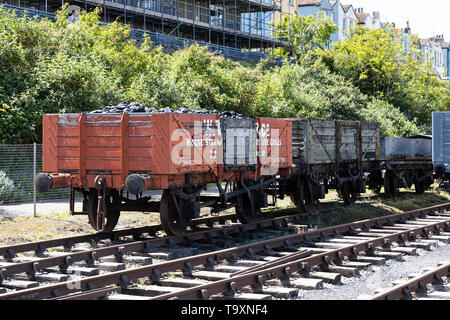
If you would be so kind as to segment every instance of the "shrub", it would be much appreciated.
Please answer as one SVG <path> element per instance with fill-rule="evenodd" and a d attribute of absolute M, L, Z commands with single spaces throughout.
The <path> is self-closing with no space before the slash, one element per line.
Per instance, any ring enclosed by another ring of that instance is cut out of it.
<path fill-rule="evenodd" d="M 7 177 L 6 173 L 0 170 L 0 204 L 1 204 L 9 198 L 11 197 L 14 192 L 14 182 L 10 179 Z"/>
<path fill-rule="evenodd" d="M 379 122 L 381 127 L 380 132 L 381 136 L 399 137 L 421 134 L 425 133 L 420 130 L 416 123 L 407 119 L 407 118 L 399 109 L 384 101 L 373 99 L 375 100 L 370 101 L 366 107 L 361 110 L 361 119 L 368 121 Z"/>

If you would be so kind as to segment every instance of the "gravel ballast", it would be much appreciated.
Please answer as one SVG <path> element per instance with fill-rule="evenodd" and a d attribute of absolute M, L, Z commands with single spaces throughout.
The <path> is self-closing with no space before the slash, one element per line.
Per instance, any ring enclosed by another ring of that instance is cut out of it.
<path fill-rule="evenodd" d="M 439 243 L 439 246 L 431 251 L 417 250 L 417 255 L 413 256 L 404 256 L 402 261 L 388 260 L 385 266 L 373 266 L 371 271 L 366 271 L 362 270 L 360 277 L 350 278 L 342 278 L 342 284 L 338 285 L 324 284 L 324 289 L 311 291 L 300 290 L 298 299 L 311 300 L 353 300 L 357 299 L 361 296 L 374 295 L 376 290 L 389 288 L 393 286 L 393 282 L 404 279 L 408 279 L 408 276 L 415 273 L 421 273 L 428 268 L 436 268 L 439 262 L 450 261 L 450 245 Z"/>

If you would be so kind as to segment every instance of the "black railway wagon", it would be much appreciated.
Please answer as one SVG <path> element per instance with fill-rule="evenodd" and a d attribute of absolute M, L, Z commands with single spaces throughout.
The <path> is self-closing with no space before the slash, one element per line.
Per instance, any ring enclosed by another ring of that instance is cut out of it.
<path fill-rule="evenodd" d="M 324 198 L 329 189 L 335 189 L 342 198 L 346 204 L 354 203 L 358 195 L 365 192 L 365 171 L 374 166 L 372 162 L 380 160 L 380 153 L 379 136 L 380 128 L 379 123 L 352 121 L 320 120 L 303 119 L 292 119 L 292 154 L 294 166 L 291 171 L 291 177 L 287 180 L 280 184 L 282 193 L 290 196 L 292 201 L 304 212 L 309 212 L 316 201 Z"/>

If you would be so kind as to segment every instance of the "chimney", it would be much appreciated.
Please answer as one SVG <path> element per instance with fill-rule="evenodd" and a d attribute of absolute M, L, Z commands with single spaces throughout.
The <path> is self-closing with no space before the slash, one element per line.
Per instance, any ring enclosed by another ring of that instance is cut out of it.
<path fill-rule="evenodd" d="M 356 8 L 356 12 L 359 13 L 363 13 L 363 8 Z"/>
<path fill-rule="evenodd" d="M 380 12 L 376 11 L 377 12 L 373 12 L 373 19 L 376 20 L 380 20 Z"/>
<path fill-rule="evenodd" d="M 407 26 L 404 31 L 405 33 L 410 34 L 410 30 L 409 21 L 407 21 L 406 25 L 407 23 Z"/>

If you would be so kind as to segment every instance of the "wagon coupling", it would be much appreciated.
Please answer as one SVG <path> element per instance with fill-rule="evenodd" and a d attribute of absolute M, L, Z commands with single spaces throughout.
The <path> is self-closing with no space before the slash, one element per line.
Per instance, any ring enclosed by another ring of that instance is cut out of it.
<path fill-rule="evenodd" d="M 38 192 L 42 193 L 46 192 L 51 188 L 56 188 L 67 187 L 70 176 L 69 174 L 53 174 L 39 173 L 35 178 L 35 185 L 38 191 Z"/>

